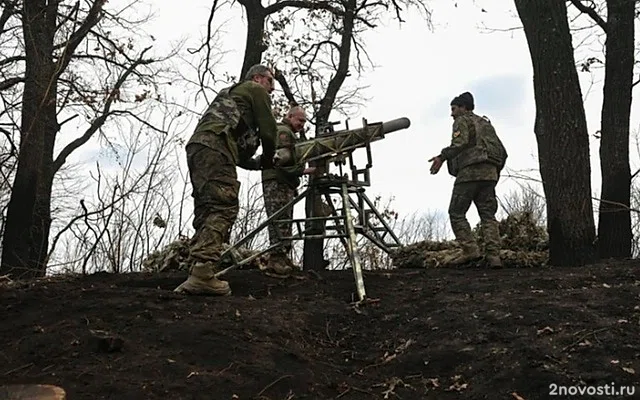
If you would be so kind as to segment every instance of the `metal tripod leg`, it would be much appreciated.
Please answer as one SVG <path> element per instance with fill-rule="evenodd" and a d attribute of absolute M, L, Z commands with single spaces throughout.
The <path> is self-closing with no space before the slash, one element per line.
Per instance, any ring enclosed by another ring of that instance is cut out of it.
<path fill-rule="evenodd" d="M 348 253 L 353 270 L 358 295 L 360 302 L 365 299 L 366 295 L 360 257 L 356 247 L 356 235 L 351 214 L 351 204 L 347 184 L 343 182 L 342 187 L 342 202 L 344 211 L 346 230 L 347 228 Z"/>
<path fill-rule="evenodd" d="M 282 215 L 288 208 L 292 207 L 307 196 L 309 189 L 306 189 L 268 218 L 252 231 L 233 245 L 225 250 L 220 257 L 221 260 L 228 256 L 232 257 L 233 263 L 234 264 L 216 273 L 214 277 L 219 277 L 236 268 L 249 262 L 263 254 L 281 245 L 279 243 L 275 244 L 260 252 L 238 262 L 233 255 L 232 251 L 238 248 L 254 236 L 264 229 L 267 228 L 270 223 Z"/>

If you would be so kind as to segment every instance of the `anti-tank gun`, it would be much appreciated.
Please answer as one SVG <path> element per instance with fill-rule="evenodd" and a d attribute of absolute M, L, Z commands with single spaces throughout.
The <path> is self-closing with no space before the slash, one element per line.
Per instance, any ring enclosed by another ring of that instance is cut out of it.
<path fill-rule="evenodd" d="M 358 296 L 361 302 L 366 296 L 360 259 L 356 244 L 356 234 L 361 234 L 387 253 L 391 247 L 401 246 L 400 242 L 375 205 L 366 195 L 364 186 L 370 186 L 369 173 L 372 163 L 370 143 L 384 139 L 386 134 L 409 128 L 411 121 L 407 118 L 400 118 L 384 122 L 368 123 L 364 118 L 362 127 L 354 129 L 334 130 L 331 124 L 312 139 L 300 141 L 291 147 L 278 149 L 274 157 L 274 165 L 279 166 L 303 165 L 312 161 L 321 172 L 314 174 L 306 189 L 244 237 L 239 240 L 222 254 L 222 259 L 228 256 L 232 258 L 232 265 L 215 274 L 219 276 L 234 268 L 244 265 L 279 246 L 275 244 L 242 260 L 237 259 L 233 250 L 239 248 L 270 224 L 292 224 L 297 227 L 297 232 L 289 237 L 280 237 L 279 240 L 302 240 L 316 238 L 337 238 L 341 240 L 347 252 L 354 274 Z M 325 198 L 327 206 L 331 209 L 330 214 L 299 219 L 283 219 L 282 215 L 289 209 L 309 196 L 313 198 Z M 352 153 L 359 148 L 366 148 L 367 164 L 362 170 L 355 167 Z M 339 166 L 340 174 L 336 176 L 327 173 L 332 162 Z M 350 179 L 342 171 L 342 165 L 346 164 L 348 159 L 352 175 Z M 331 195 L 339 195 L 341 204 L 337 209 Z M 320 233 L 311 227 L 318 222 L 325 226 Z M 357 179 L 361 174 L 365 176 L 364 180 Z"/>
<path fill-rule="evenodd" d="M 411 121 L 407 118 L 399 118 L 385 122 L 369 123 L 363 118 L 363 126 L 355 129 L 349 129 L 348 124 L 345 130 L 334 131 L 331 124 L 315 138 L 298 142 L 292 148 L 281 148 L 277 150 L 274 159 L 274 164 L 278 166 L 303 165 L 309 162 L 325 164 L 325 169 L 331 161 L 339 165 L 345 164 L 348 158 L 353 175 L 351 181 L 357 181 L 359 173 L 366 173 L 365 181 L 360 183 L 368 186 L 368 171 L 372 165 L 370 143 L 384 139 L 386 134 L 400 130 L 409 128 Z M 352 152 L 359 148 L 367 148 L 367 164 L 365 170 L 358 170 L 353 163 Z"/>

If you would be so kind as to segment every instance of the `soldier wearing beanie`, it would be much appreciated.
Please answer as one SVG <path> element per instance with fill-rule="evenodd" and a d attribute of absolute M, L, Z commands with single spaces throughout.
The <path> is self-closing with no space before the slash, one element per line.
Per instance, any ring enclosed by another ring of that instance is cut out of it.
<path fill-rule="evenodd" d="M 497 221 L 495 215 L 497 211 L 497 202 L 495 187 L 507 157 L 506 151 L 489 120 L 485 117 L 480 117 L 473 112 L 475 107 L 473 95 L 467 91 L 451 100 L 451 115 L 454 120 L 450 147 L 443 148 L 439 155 L 430 159 L 432 174 L 437 174 L 445 160 L 450 174 L 456 177 L 449 208 L 450 223 L 457 242 L 460 244 L 462 251 L 449 260 L 449 264 L 460 265 L 480 260 L 483 256 L 474 238 L 466 214 L 473 202 L 476 206 L 480 219 L 483 237 L 485 262 L 492 268 L 500 268 L 502 264 L 500 257 L 500 239 Z"/>

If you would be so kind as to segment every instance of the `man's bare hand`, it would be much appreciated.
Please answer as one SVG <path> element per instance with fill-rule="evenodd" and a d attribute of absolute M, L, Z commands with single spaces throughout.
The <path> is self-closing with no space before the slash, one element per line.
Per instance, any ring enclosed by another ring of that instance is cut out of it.
<path fill-rule="evenodd" d="M 437 174 L 442 166 L 443 165 L 443 161 L 439 155 L 428 160 L 428 161 L 433 163 L 430 168 L 430 173 L 433 174 Z"/>
<path fill-rule="evenodd" d="M 307 167 L 303 172 L 304 175 L 307 175 L 314 174 L 316 170 L 316 167 Z"/>

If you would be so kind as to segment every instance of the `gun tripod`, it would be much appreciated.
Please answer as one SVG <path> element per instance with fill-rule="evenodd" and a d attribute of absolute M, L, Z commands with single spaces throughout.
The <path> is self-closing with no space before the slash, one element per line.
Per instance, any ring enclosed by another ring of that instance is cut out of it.
<path fill-rule="evenodd" d="M 233 265 L 215 274 L 219 276 L 248 263 L 281 245 L 278 243 L 241 260 L 236 259 L 234 251 L 271 224 L 292 224 L 296 226 L 297 233 L 286 237 L 280 235 L 280 229 L 275 229 L 280 240 L 294 240 L 338 238 L 345 247 L 354 275 L 359 300 L 363 301 L 366 297 L 361 260 L 357 247 L 356 237 L 359 233 L 387 253 L 393 248 L 401 245 L 399 240 L 365 192 L 365 187 L 370 186 L 369 173 L 372 164 L 369 144 L 366 143 L 368 162 L 366 168 L 359 171 L 354 165 L 351 152 L 331 157 L 339 167 L 340 175 L 327 175 L 315 178 L 309 186 L 256 228 L 225 251 L 220 258 L 230 257 Z M 281 215 L 308 196 L 324 198 L 331 210 L 331 215 L 327 215 L 304 218 L 282 219 Z M 349 160 L 352 179 L 341 171 L 347 157 Z M 314 233 L 313 224 L 324 224 L 323 233 Z M 341 198 L 339 209 L 334 204 L 332 196 Z M 357 179 L 360 174 L 364 174 L 364 180 Z"/>

